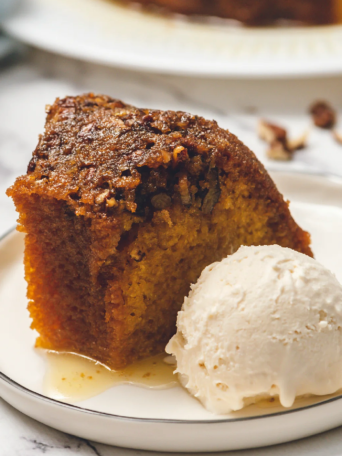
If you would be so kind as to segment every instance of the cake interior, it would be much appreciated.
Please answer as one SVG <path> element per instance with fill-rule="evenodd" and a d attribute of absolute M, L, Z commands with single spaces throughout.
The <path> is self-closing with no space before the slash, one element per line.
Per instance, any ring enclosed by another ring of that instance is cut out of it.
<path fill-rule="evenodd" d="M 128 213 L 120 229 L 113 220 L 109 223 L 91 220 L 74 214 L 64 201 L 37 195 L 28 196 L 14 190 L 14 199 L 21 214 L 20 223 L 28 233 L 26 239 L 25 267 L 28 284 L 29 311 L 33 321 L 32 327 L 40 333 L 36 346 L 57 350 L 76 352 L 94 358 L 115 369 L 122 368 L 138 359 L 162 352 L 166 344 L 175 331 L 176 315 L 189 291 L 191 283 L 195 283 L 204 267 L 234 252 L 242 245 L 278 244 L 300 250 L 309 243 L 309 235 L 302 231 L 291 236 L 287 222 L 268 198 L 262 198 L 247 179 L 224 178 L 221 182 L 221 195 L 210 216 L 194 205 L 189 208 L 177 203 L 166 209 L 154 212 L 152 220 L 142 220 Z"/>

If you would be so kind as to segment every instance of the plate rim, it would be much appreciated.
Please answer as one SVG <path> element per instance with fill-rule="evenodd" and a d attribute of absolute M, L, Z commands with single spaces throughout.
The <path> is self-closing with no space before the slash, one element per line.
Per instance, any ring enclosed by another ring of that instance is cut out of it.
<path fill-rule="evenodd" d="M 0 371 L 0 382 L 3 382 L 20 391 L 20 392 L 33 398 L 59 408 L 65 408 L 74 411 L 90 415 L 100 416 L 107 419 L 134 422 L 145 422 L 161 424 L 193 424 L 197 425 L 220 424 L 266 419 L 297 413 L 322 406 L 331 403 L 336 402 L 342 399 L 342 393 L 337 396 L 317 402 L 317 403 L 304 406 L 293 409 L 261 415 L 246 417 L 216 419 L 210 420 L 206 419 L 196 420 L 169 419 L 163 418 L 145 418 L 119 415 L 112 413 L 98 411 L 54 399 L 34 391 L 26 387 L 15 381 Z M 338 181 L 342 188 L 342 176 L 333 173 L 317 172 L 309 170 L 305 171 L 300 171 L 296 170 L 286 171 L 274 168 L 268 168 L 266 172 L 277 173 L 284 175 L 303 175 L 323 178 L 330 180 Z M 6 239 L 19 233 L 16 229 L 16 227 L 12 227 L 5 232 L 0 237 L 0 246 Z"/>
<path fill-rule="evenodd" d="M 271 413 L 263 415 L 227 419 L 199 420 L 185 420 L 177 419 L 155 418 L 149 418 L 133 417 L 98 411 L 57 400 L 31 390 L 16 382 L 0 371 L 0 381 L 7 383 L 13 388 L 35 399 L 49 404 L 55 406 L 90 415 L 94 415 L 109 419 L 132 422 L 146 422 L 160 424 L 179 424 L 200 425 L 221 424 L 251 421 L 272 418 L 297 413 L 338 401 L 342 399 L 342 394 L 335 397 L 324 400 L 317 403 L 301 407 L 294 409 Z"/>

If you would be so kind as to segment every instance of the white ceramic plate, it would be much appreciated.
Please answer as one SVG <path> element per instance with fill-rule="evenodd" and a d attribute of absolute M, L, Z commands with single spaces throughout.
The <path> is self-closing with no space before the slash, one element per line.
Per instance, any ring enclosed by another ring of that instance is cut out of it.
<path fill-rule="evenodd" d="M 302 28 L 252 28 L 234 27 L 221 20 L 212 20 L 206 23 L 197 23 L 177 17 L 165 17 L 144 13 L 117 5 L 109 0 L 25 0 L 19 13 L 4 24 L 6 31 L 22 41 L 50 51 L 93 62 L 141 70 L 178 74 L 197 75 L 253 77 L 312 76 L 342 73 L 342 25 Z"/>
<path fill-rule="evenodd" d="M 30 322 L 26 307 L 27 301 L 25 295 L 26 286 L 23 276 L 23 236 L 16 232 L 12 232 L 0 242 L 0 372 L 0 394 L 8 402 L 22 412 L 48 425 L 65 432 L 103 443 L 148 450 L 182 452 L 220 451 L 270 445 L 301 438 L 342 425 L 342 396 L 337 395 L 326 397 L 303 399 L 290 409 L 278 407 L 266 408 L 251 406 L 241 411 L 224 416 L 217 416 L 210 413 L 180 387 L 164 390 L 150 390 L 130 385 L 116 386 L 97 396 L 73 405 L 56 401 L 43 395 L 43 379 L 46 368 L 45 361 L 33 347 L 36 334 L 29 329 Z M 292 200 L 291 209 L 298 222 L 312 234 L 313 246 L 316 258 L 336 273 L 338 279 L 342 282 L 342 180 L 337 178 L 298 174 L 272 173 L 280 190 Z"/>

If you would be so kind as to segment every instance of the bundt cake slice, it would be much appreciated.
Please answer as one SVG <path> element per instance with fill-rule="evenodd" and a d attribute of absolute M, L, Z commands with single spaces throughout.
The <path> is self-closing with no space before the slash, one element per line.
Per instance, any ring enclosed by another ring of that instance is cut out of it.
<path fill-rule="evenodd" d="M 263 167 L 250 150 L 228 131 L 218 127 L 217 123 L 183 112 L 138 109 L 106 96 L 88 95 L 59 99 L 47 109 L 45 132 L 40 138 L 25 175 L 18 178 L 7 194 L 13 198 L 20 216 L 18 229 L 26 233 L 25 267 L 32 327 L 38 331 L 37 347 L 74 352 L 94 358 L 113 368 L 121 368 L 138 359 L 161 352 L 175 331 L 176 315 L 191 284 L 196 281 L 204 267 L 234 252 L 242 245 L 278 244 L 311 255 L 309 234 L 302 230 L 291 217 L 288 206 Z"/>

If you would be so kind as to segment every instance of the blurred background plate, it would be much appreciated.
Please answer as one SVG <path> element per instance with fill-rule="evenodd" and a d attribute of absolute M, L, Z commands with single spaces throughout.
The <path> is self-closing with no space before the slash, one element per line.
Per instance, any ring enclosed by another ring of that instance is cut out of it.
<path fill-rule="evenodd" d="M 316 27 L 268 28 L 254 28 L 234 27 L 225 21 L 212 18 L 205 22 L 196 22 L 187 20 L 179 16 L 165 17 L 153 14 L 143 13 L 136 9 L 123 7 L 109 0 L 25 0 L 17 14 L 5 21 L 4 28 L 9 34 L 29 44 L 57 53 L 93 62 L 128 68 L 166 73 L 189 75 L 203 75 L 223 77 L 288 77 L 330 75 L 342 74 L 342 25 L 336 25 Z"/>
<path fill-rule="evenodd" d="M 0 0 L 0 23 L 4 20 L 17 9 L 21 0 Z M 17 44 L 11 39 L 7 37 L 3 36 L 0 28 L 0 59 L 4 58 L 13 52 L 13 51 L 18 49 Z"/>

